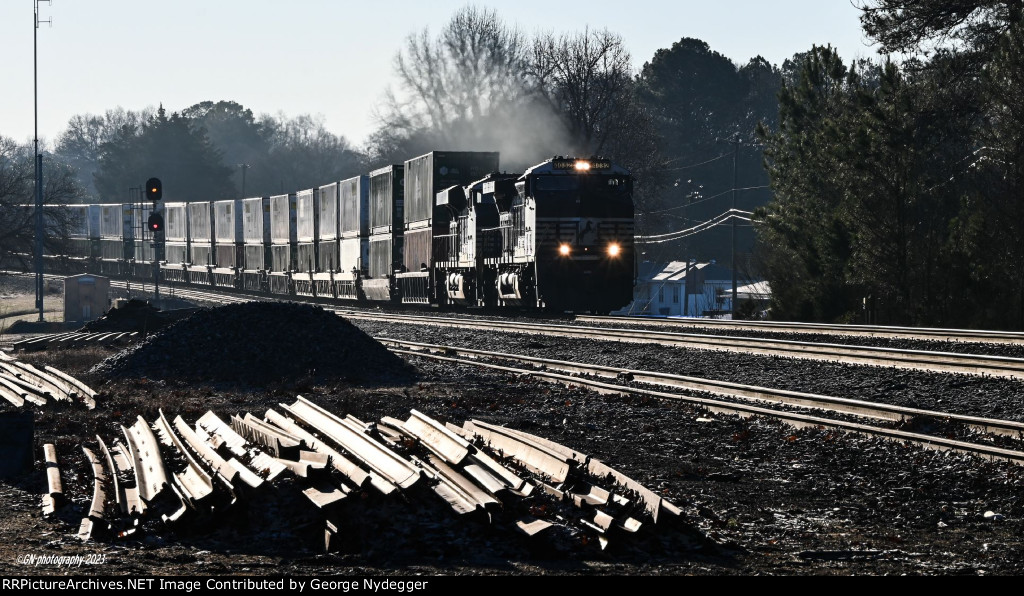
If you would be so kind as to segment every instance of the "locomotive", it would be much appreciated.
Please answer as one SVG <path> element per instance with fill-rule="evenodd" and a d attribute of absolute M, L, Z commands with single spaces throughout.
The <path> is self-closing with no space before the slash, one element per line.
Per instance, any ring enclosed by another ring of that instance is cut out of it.
<path fill-rule="evenodd" d="M 327 300 L 448 306 L 507 307 L 560 311 L 608 313 L 631 302 L 635 276 L 633 180 L 628 170 L 605 158 L 553 157 L 520 173 L 500 173 L 497 152 L 436 151 L 359 176 L 288 194 L 232 200 L 155 203 L 167 223 L 154 239 L 143 224 L 154 207 L 148 204 L 119 204 L 48 206 L 76 210 L 67 254 L 48 256 L 51 270 L 92 272 L 150 281 L 157 274 L 164 283 Z"/>

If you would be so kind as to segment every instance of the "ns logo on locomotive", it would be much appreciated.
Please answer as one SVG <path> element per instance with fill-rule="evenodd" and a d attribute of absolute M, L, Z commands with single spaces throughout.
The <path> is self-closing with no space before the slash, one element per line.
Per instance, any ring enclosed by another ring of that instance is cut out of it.
<path fill-rule="evenodd" d="M 49 268 L 56 272 L 84 271 L 149 280 L 157 273 L 164 282 L 272 294 L 309 296 L 328 300 L 381 301 L 442 306 L 508 307 L 580 312 L 610 312 L 631 302 L 635 277 L 633 180 L 628 170 L 606 159 L 552 158 L 519 173 L 500 173 L 497 152 L 436 151 L 362 175 L 287 194 L 240 199 L 164 203 L 158 200 L 163 191 L 157 178 L 147 182 L 146 193 L 152 204 L 49 205 L 46 209 L 72 209 L 78 224 L 63 255 L 49 255 Z"/>

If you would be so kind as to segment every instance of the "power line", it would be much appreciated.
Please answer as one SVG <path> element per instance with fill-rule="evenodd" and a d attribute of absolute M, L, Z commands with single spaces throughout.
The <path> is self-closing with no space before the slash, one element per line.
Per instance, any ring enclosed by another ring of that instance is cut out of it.
<path fill-rule="evenodd" d="M 655 244 L 677 240 L 688 237 L 729 221 L 743 221 L 752 222 L 752 212 L 735 209 L 731 209 L 715 217 L 689 228 L 663 234 L 643 236 L 637 236 L 634 241 L 639 244 Z"/>
<path fill-rule="evenodd" d="M 731 156 L 733 154 L 730 152 L 718 156 L 707 161 L 695 164 L 673 168 L 666 168 L 661 171 L 676 171 L 690 169 L 702 166 L 716 161 L 725 157 Z"/>
<path fill-rule="evenodd" d="M 768 185 L 748 187 L 733 189 L 729 189 L 715 195 L 681 205 L 654 211 L 644 211 L 638 213 L 641 215 L 651 215 L 679 209 L 698 204 L 715 199 L 730 193 L 734 190 L 740 191 L 766 189 L 771 187 Z"/>

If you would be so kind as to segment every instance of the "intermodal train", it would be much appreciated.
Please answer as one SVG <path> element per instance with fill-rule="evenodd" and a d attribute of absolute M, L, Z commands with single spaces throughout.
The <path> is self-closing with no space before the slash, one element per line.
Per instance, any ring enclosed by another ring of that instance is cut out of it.
<path fill-rule="evenodd" d="M 520 173 L 500 173 L 498 152 L 435 151 L 358 176 L 291 193 L 274 196 L 210 201 L 120 203 L 47 206 L 45 210 L 70 209 L 74 226 L 60 254 L 47 255 L 47 270 L 66 273 L 87 272 L 140 280 L 162 279 L 162 283 L 232 289 L 243 292 L 315 297 L 324 300 L 539 309 L 551 311 L 610 312 L 632 301 L 635 272 L 633 178 L 628 170 L 604 158 L 553 157 Z M 163 214 L 164 230 L 152 235 L 145 225 L 153 208 Z"/>

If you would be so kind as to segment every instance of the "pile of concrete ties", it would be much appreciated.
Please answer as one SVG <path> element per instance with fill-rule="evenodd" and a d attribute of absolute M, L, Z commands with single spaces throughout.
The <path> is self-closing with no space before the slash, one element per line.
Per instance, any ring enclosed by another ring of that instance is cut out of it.
<path fill-rule="evenodd" d="M 41 369 L 0 352 L 0 397 L 16 408 L 21 408 L 27 403 L 44 408 L 47 404 L 61 401 L 81 404 L 92 410 L 96 404 L 96 393 L 82 382 L 50 366 L 45 366 Z"/>
<path fill-rule="evenodd" d="M 161 411 L 154 422 L 139 417 L 131 427 L 121 427 L 122 436 L 109 442 L 96 436 L 98 449 L 83 446 L 94 480 L 93 500 L 77 534 L 83 540 L 129 536 L 144 527 L 196 528 L 235 509 L 251 511 L 280 498 L 279 491 L 297 491 L 296 502 L 306 503 L 305 511 L 288 510 L 322 538 L 325 551 L 335 550 L 346 528 L 364 517 L 368 502 L 385 509 L 392 498 L 449 508 L 457 518 L 474 519 L 485 525 L 506 524 L 531 541 L 555 528 L 586 535 L 603 548 L 612 540 L 626 539 L 654 527 L 681 522 L 681 510 L 662 497 L 599 461 L 541 437 L 472 419 L 459 426 L 441 423 L 414 409 L 406 420 L 384 417 L 377 424 L 337 415 L 301 396 L 259 417 L 249 413 L 224 419 L 209 411 L 190 426 L 180 415 L 172 420 Z"/>

